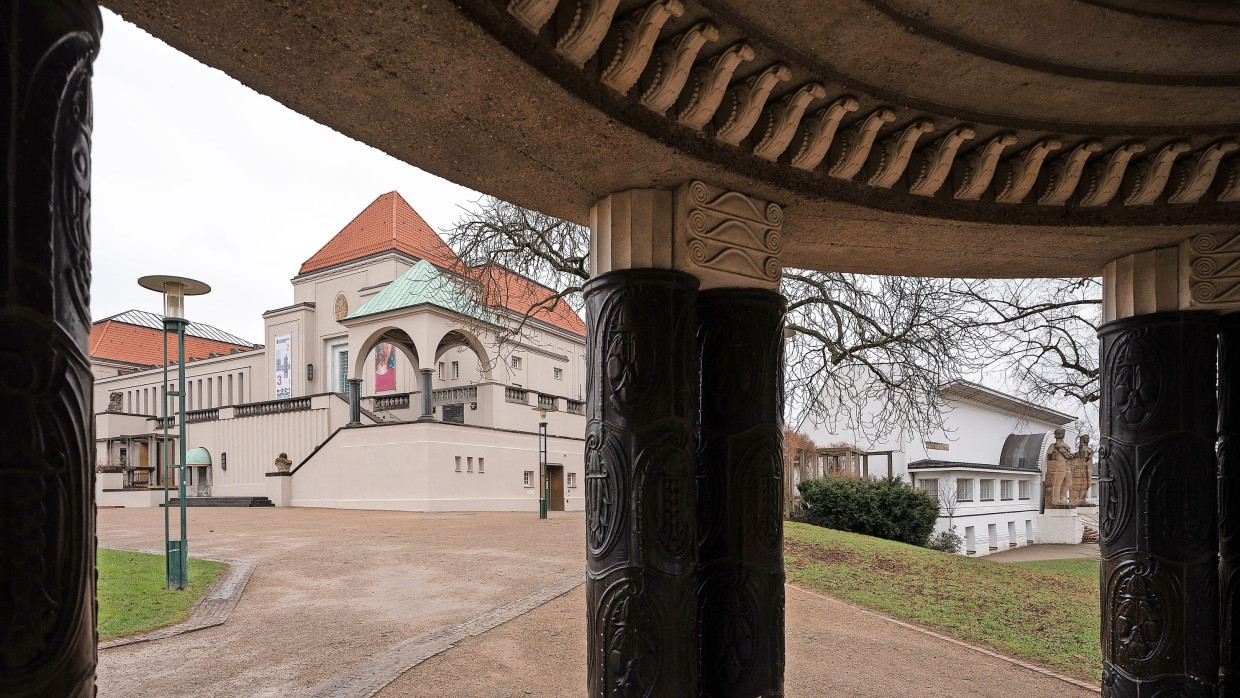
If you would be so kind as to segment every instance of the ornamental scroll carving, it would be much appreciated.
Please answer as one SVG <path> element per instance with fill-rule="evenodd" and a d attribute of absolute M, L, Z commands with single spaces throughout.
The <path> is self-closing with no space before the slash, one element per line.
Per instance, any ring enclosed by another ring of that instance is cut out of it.
<path fill-rule="evenodd" d="M 740 193 L 715 188 L 700 181 L 693 181 L 677 189 L 675 197 L 676 215 L 676 268 L 692 273 L 702 279 L 704 286 L 749 286 L 776 289 L 782 273 L 781 265 L 783 210 L 778 204 L 761 201 Z"/>
<path fill-rule="evenodd" d="M 1192 304 L 1209 305 L 1240 303 L 1240 233 L 1208 233 L 1195 236 L 1189 240 L 1187 258 L 1189 285 Z"/>

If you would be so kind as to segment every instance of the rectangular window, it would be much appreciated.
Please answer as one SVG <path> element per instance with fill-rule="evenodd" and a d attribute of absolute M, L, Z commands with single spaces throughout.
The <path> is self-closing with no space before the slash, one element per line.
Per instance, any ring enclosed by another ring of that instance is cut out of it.
<path fill-rule="evenodd" d="M 965 550 L 966 554 L 976 554 L 975 528 L 972 525 L 965 528 Z"/>
<path fill-rule="evenodd" d="M 572 488 L 576 487 L 576 475 L 573 471 L 566 474 L 567 482 L 567 487 Z"/>
<path fill-rule="evenodd" d="M 970 479 L 957 478 L 957 502 L 969 502 L 973 501 L 973 481 Z"/>
<path fill-rule="evenodd" d="M 511 365 L 512 369 L 520 370 L 521 366 L 521 358 L 514 355 L 511 359 Z"/>
<path fill-rule="evenodd" d="M 438 379 L 442 381 L 445 377 L 445 364 L 442 362 L 438 362 Z"/>
<path fill-rule="evenodd" d="M 553 378 L 556 380 L 562 380 L 563 376 L 563 370 L 560 368 L 553 368 Z"/>
<path fill-rule="evenodd" d="M 478 457 L 478 473 L 485 473 L 485 459 L 482 457 Z"/>
<path fill-rule="evenodd" d="M 532 487 L 533 471 L 524 471 L 523 476 L 523 485 L 526 487 Z"/>
<path fill-rule="evenodd" d="M 1030 499 L 1030 481 L 1026 480 L 1018 480 L 1018 495 L 1019 499 L 1024 500 Z"/>
<path fill-rule="evenodd" d="M 452 375 L 454 379 L 460 379 L 460 365 L 458 361 L 453 361 L 451 365 L 452 365 Z"/>
<path fill-rule="evenodd" d="M 474 471 L 473 464 L 473 457 L 467 457 L 467 472 L 471 473 Z"/>
<path fill-rule="evenodd" d="M 455 460 L 455 472 L 461 472 L 461 457 L 456 455 Z"/>
<path fill-rule="evenodd" d="M 929 493 L 937 502 L 939 498 L 938 485 L 938 478 L 926 478 L 918 480 L 918 484 L 919 488 Z"/>
<path fill-rule="evenodd" d="M 1012 484 L 1013 480 L 1000 480 L 1000 499 L 1004 501 L 1013 500 Z"/>
<path fill-rule="evenodd" d="M 980 479 L 980 501 L 994 501 L 994 479 Z"/>

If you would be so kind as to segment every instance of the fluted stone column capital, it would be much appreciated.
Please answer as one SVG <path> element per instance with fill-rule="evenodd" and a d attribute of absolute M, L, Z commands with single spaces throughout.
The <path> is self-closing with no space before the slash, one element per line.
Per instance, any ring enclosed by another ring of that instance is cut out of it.
<path fill-rule="evenodd" d="M 782 206 L 744 194 L 716 187 L 701 181 L 689 181 L 674 189 L 633 189 L 610 194 L 596 203 L 591 212 L 591 252 L 592 276 L 619 269 L 654 268 L 686 272 L 698 278 L 703 290 L 714 288 L 757 288 L 777 290 L 782 271 L 781 261 L 783 215 Z"/>
<path fill-rule="evenodd" d="M 1231 313 L 1240 310 L 1240 232 L 1199 234 L 1176 245 L 1149 250 L 1121 257 L 1107 264 L 1103 271 L 1103 309 L 1105 322 L 1149 313 L 1182 310 L 1197 310 Z"/>

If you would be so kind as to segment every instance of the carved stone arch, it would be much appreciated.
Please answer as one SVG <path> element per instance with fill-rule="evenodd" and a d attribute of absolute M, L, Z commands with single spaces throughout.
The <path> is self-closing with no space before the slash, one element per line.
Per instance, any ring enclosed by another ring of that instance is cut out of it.
<path fill-rule="evenodd" d="M 492 380 L 492 371 L 493 367 L 492 360 L 483 343 L 474 333 L 462 328 L 454 328 L 445 332 L 437 342 L 433 358 L 437 361 L 449 348 L 464 346 L 472 350 L 478 359 L 480 372 L 484 380 Z"/>
<path fill-rule="evenodd" d="M 375 346 L 383 342 L 387 342 L 398 348 L 410 362 L 415 371 L 420 368 L 419 352 L 415 342 L 405 330 L 394 326 L 384 326 L 375 330 L 359 345 L 355 356 L 351 354 L 349 376 L 355 379 L 363 379 L 366 362 Z"/>

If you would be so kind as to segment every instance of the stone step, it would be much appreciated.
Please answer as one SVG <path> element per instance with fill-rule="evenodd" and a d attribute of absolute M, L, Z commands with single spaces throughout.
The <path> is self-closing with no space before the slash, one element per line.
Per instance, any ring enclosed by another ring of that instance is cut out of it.
<path fill-rule="evenodd" d="M 275 507 L 268 497 L 262 496 L 250 497 L 236 496 L 229 497 L 186 497 L 186 507 Z M 180 507 L 179 498 L 174 497 L 169 500 L 169 507 Z"/>
<path fill-rule="evenodd" d="M 1083 533 L 1082 540 L 1083 543 L 1099 543 L 1099 534 L 1098 530 L 1090 526 L 1086 526 Z"/>

